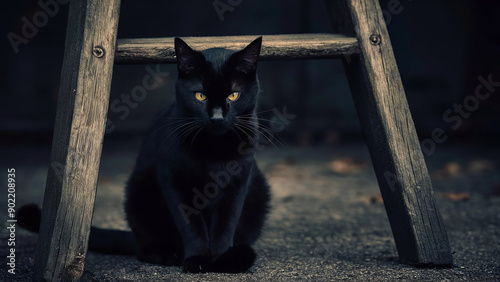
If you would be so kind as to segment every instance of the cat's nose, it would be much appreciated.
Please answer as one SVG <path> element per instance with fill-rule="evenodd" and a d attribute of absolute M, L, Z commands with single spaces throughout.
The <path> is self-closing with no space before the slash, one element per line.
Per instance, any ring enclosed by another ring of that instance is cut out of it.
<path fill-rule="evenodd" d="M 216 107 L 212 109 L 212 115 L 211 119 L 214 120 L 221 120 L 223 119 L 223 115 L 222 108 L 220 107 Z"/>

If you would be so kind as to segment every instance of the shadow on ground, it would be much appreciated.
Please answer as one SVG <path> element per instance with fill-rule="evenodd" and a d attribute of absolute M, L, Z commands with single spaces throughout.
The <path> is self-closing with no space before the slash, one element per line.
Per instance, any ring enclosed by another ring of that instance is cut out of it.
<path fill-rule="evenodd" d="M 454 266 L 450 268 L 430 268 L 422 269 L 400 264 L 388 221 L 367 150 L 363 144 L 329 147 L 291 148 L 266 150 L 257 154 L 260 166 L 267 176 L 273 188 L 272 210 L 264 234 L 255 246 L 258 256 L 256 263 L 247 274 L 184 274 L 179 267 L 166 267 L 139 262 L 134 257 L 105 255 L 88 252 L 82 281 L 277 281 L 300 280 L 323 281 L 341 280 L 372 281 L 401 279 L 408 280 L 452 281 L 500 281 L 500 162 L 500 151 L 484 148 L 474 151 L 458 147 L 442 148 L 427 159 L 436 194 L 437 202 L 447 228 L 454 257 Z M 134 143 L 104 149 L 93 224 L 100 227 L 127 229 L 122 209 L 123 186 L 133 166 L 138 144 Z M 16 167 L 17 187 L 17 206 L 31 202 L 41 203 L 47 169 L 48 153 L 46 148 L 22 148 L 28 159 Z M 7 228 L 2 228 L 0 247 L 4 263 L 0 264 L 0 281 L 29 281 L 32 273 L 37 236 L 20 229 L 16 229 L 16 274 L 7 274 Z M 20 163 L 13 159 L 20 152 L 8 153 L 2 162 L 5 168 Z M 6 211 L 0 213 L 0 220 L 5 223 L 7 218 Z M 0 191 L 1 198 L 6 200 L 6 191 Z"/>

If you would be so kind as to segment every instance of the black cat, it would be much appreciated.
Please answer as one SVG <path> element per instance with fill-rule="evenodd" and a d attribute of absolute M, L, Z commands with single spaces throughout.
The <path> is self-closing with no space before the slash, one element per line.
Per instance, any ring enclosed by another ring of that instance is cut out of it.
<path fill-rule="evenodd" d="M 160 114 L 145 139 L 134 170 L 127 184 L 125 208 L 126 215 L 134 236 L 130 236 L 130 232 L 107 230 L 92 228 L 88 249 L 111 253 L 128 253 L 134 250 L 141 261 L 167 265 L 182 265 L 185 272 L 244 272 L 252 266 L 256 255 L 250 246 L 259 237 L 269 208 L 270 188 L 254 159 L 255 150 L 259 139 L 259 120 L 256 114 L 259 86 L 256 71 L 261 45 L 260 37 L 238 52 L 217 48 L 210 49 L 200 52 L 192 50 L 183 40 L 175 38 L 175 49 L 178 65 L 178 78 L 176 84 L 176 100 L 171 106 Z M 18 219 L 21 224 L 23 215 L 30 212 L 26 209 L 18 212 Z"/>

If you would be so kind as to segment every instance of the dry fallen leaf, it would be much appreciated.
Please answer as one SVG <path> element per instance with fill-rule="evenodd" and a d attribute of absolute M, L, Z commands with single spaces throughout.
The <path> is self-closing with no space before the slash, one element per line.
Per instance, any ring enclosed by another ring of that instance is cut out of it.
<path fill-rule="evenodd" d="M 281 163 L 279 164 L 273 165 L 271 168 L 270 167 L 266 173 L 268 176 L 269 177 L 277 176 L 286 175 L 289 169 L 289 166 Z"/>
<path fill-rule="evenodd" d="M 338 159 L 337 159 L 329 163 L 328 166 L 330 170 L 336 173 L 343 174 L 356 174 L 361 172 L 366 169 L 369 165 L 369 163 L 363 160 L 356 159 L 351 157 L 343 157 Z"/>
<path fill-rule="evenodd" d="M 470 194 L 461 192 L 448 192 L 439 194 L 438 193 L 439 197 L 449 200 L 454 201 L 465 201 L 470 199 Z"/>
<path fill-rule="evenodd" d="M 442 169 L 443 169 L 443 171 L 449 175 L 455 175 L 459 174 L 460 170 L 461 169 L 459 164 L 455 162 L 449 162 L 444 165 Z"/>
<path fill-rule="evenodd" d="M 480 159 L 476 159 L 478 160 L 473 160 L 468 163 L 467 170 L 468 173 L 476 175 L 481 174 L 489 170 L 493 170 L 495 168 L 495 164 L 492 162 L 488 160 Z"/>
<path fill-rule="evenodd" d="M 384 202 L 381 194 L 378 194 L 371 197 L 371 203 L 375 204 L 376 203 L 383 204 Z"/>
<path fill-rule="evenodd" d="M 294 166 L 297 162 L 297 160 L 293 157 L 286 157 L 284 160 L 278 163 L 273 165 L 268 169 L 267 168 L 266 175 L 268 177 L 281 176 L 285 175 L 289 175 Z"/>
<path fill-rule="evenodd" d="M 444 179 L 448 178 L 452 176 L 458 176 L 460 173 L 461 169 L 460 165 L 456 162 L 449 162 L 445 164 L 444 164 L 440 169 L 434 172 L 433 171 L 433 176 L 438 179 Z"/>

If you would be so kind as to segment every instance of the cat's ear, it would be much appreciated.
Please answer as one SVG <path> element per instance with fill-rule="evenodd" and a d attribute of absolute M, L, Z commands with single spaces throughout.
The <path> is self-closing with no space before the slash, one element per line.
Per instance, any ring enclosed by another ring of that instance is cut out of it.
<path fill-rule="evenodd" d="M 200 63 L 200 60 L 202 60 L 201 55 L 190 47 L 180 38 L 176 37 L 174 40 L 174 46 L 176 55 L 178 70 L 180 74 L 189 74 L 193 72 Z"/>
<path fill-rule="evenodd" d="M 234 62 L 236 70 L 242 72 L 246 74 L 252 74 L 256 72 L 257 66 L 258 61 L 260 53 L 262 41 L 262 37 L 259 37 L 242 50 L 235 53 L 231 56 L 231 60 Z"/>

